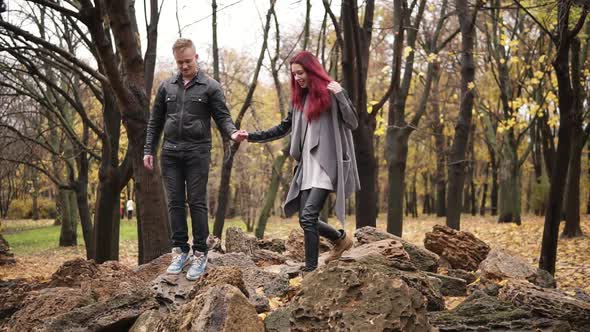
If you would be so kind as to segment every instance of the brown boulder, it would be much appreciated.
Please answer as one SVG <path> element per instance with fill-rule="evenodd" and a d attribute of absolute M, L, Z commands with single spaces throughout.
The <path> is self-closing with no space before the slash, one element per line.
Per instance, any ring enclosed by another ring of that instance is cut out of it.
<path fill-rule="evenodd" d="M 303 280 L 299 291 L 285 310 L 282 319 L 271 318 L 271 322 L 276 322 L 274 330 L 279 329 L 286 324 L 285 316 L 288 312 L 291 331 L 382 331 L 386 330 L 399 331 L 431 331 L 426 315 L 426 304 L 421 293 L 411 287 L 407 283 L 392 272 L 393 268 L 387 266 L 387 261 L 381 256 L 372 255 L 361 261 L 349 260 L 340 260 L 331 262 L 306 276 Z"/>
<path fill-rule="evenodd" d="M 142 313 L 149 310 L 157 309 L 158 305 L 153 296 L 153 293 L 146 289 L 138 289 L 132 292 L 122 293 L 117 295 L 104 301 L 97 302 L 87 306 L 77 308 L 49 320 L 45 325 L 44 330 L 49 331 L 127 331 Z"/>
<path fill-rule="evenodd" d="M 478 274 L 482 277 L 494 281 L 500 281 L 506 279 L 515 279 L 526 280 L 536 285 L 543 287 L 555 287 L 555 279 L 546 271 L 532 266 L 523 259 L 504 250 L 498 249 L 494 249 L 489 253 L 487 257 L 479 266 Z"/>
<path fill-rule="evenodd" d="M 231 331 L 250 332 L 264 331 L 264 327 L 254 308 L 248 301 L 242 292 L 234 286 L 228 285 L 218 285 L 207 289 L 207 291 L 197 296 L 190 302 L 182 306 L 178 312 L 171 313 L 162 321 L 158 325 L 157 331 L 175 331 L 182 332 L 186 331 L 211 332 L 227 332 Z"/>
<path fill-rule="evenodd" d="M 480 240 L 471 233 L 468 232 L 458 231 L 443 225 L 435 225 L 432 232 L 427 232 L 424 241 L 424 246 L 429 250 L 437 254 L 449 262 L 453 269 L 461 269 L 469 271 L 475 271 L 479 265 L 488 255 L 490 248 L 486 243 Z"/>
<path fill-rule="evenodd" d="M 26 298 L 28 292 L 40 289 L 44 287 L 43 285 L 36 281 L 32 281 L 24 279 L 16 279 L 12 280 L 0 280 L 0 323 L 6 320 L 22 307 L 24 299 Z"/>
<path fill-rule="evenodd" d="M 411 287 L 421 292 L 427 300 L 427 309 L 430 311 L 444 310 L 444 299 L 440 291 L 441 287 L 433 283 L 434 280 L 423 271 L 418 270 L 410 261 L 407 255 L 399 242 L 390 239 L 371 243 L 356 247 L 344 253 L 340 260 L 347 261 L 354 261 L 374 265 L 386 265 L 389 274 L 393 277 L 399 277 Z M 436 279 L 437 283 L 440 280 Z"/>
<path fill-rule="evenodd" d="M 370 226 L 366 226 L 355 230 L 354 235 L 357 240 L 357 246 L 369 243 L 388 239 L 392 239 L 402 243 L 404 249 L 408 254 L 412 263 L 420 270 L 431 272 L 437 272 L 439 257 L 438 255 L 424 248 L 419 247 L 395 235 L 382 231 Z"/>
<path fill-rule="evenodd" d="M 488 295 L 480 291 L 476 291 L 455 308 L 448 311 L 435 312 L 429 313 L 429 319 L 431 324 L 441 332 L 467 332 L 482 331 L 480 332 L 520 331 L 565 332 L 570 331 L 570 327 L 567 322 L 558 320 L 550 319 L 538 316 L 527 310 L 523 310 L 516 307 L 509 303 L 500 301 L 498 298 Z"/>
<path fill-rule="evenodd" d="M 157 310 L 148 310 L 141 314 L 137 319 L 129 331 L 130 332 L 151 332 L 156 331 L 158 326 L 165 316 Z"/>
<path fill-rule="evenodd" d="M 541 316 L 570 322 L 573 326 L 581 331 L 590 331 L 590 303 L 571 296 L 557 289 L 543 288 L 523 280 L 508 280 L 506 284 L 500 289 L 498 297 L 502 301 L 510 302 L 515 306 L 524 310 L 532 311 Z"/>
<path fill-rule="evenodd" d="M 48 288 L 30 292 L 23 301 L 22 308 L 15 313 L 11 318 L 8 324 L 8 331 L 28 331 L 44 327 L 49 319 L 77 308 L 89 305 L 95 302 L 91 295 L 83 292 L 79 289 L 59 287 Z"/>
<path fill-rule="evenodd" d="M 357 260 L 362 258 L 364 256 L 373 254 L 377 253 L 383 256 L 388 259 L 393 260 L 398 260 L 410 262 L 410 258 L 408 254 L 404 249 L 402 243 L 396 240 L 392 239 L 383 240 L 369 243 L 359 246 L 353 248 L 345 252 L 342 256 L 353 258 Z"/>
<path fill-rule="evenodd" d="M 262 242 L 255 238 L 244 233 L 243 230 L 237 227 L 229 227 L 226 232 L 225 245 L 226 248 L 225 253 L 243 253 L 251 257 L 258 266 L 265 266 L 278 264 L 282 264 L 286 262 L 286 257 L 274 251 L 265 248 L 273 248 L 273 241 L 266 241 Z M 264 243 L 264 247 L 260 244 Z"/>
<path fill-rule="evenodd" d="M 440 287 L 440 291 L 443 296 L 467 296 L 467 284 L 465 280 L 460 278 L 456 278 L 451 276 L 433 273 L 427 272 L 425 273 L 429 276 L 438 279 L 441 283 Z"/>
<path fill-rule="evenodd" d="M 138 266 L 133 270 L 136 276 L 145 282 L 150 283 L 160 275 L 164 273 L 170 264 L 172 260 L 172 254 L 168 253 L 161 256 L 147 263 Z"/>

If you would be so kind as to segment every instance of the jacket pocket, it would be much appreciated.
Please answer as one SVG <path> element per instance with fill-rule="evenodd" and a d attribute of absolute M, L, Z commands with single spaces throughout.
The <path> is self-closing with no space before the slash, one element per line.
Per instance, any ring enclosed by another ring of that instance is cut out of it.
<path fill-rule="evenodd" d="M 177 112 L 177 96 L 175 95 L 167 95 L 165 100 L 166 104 L 166 111 L 168 114 L 172 114 Z"/>
<path fill-rule="evenodd" d="M 167 114 L 167 117 L 164 126 L 164 136 L 169 139 L 176 139 L 178 135 L 178 123 L 177 114 Z"/>
<path fill-rule="evenodd" d="M 193 139 L 198 140 L 202 139 L 206 137 L 206 130 L 205 125 L 203 121 L 192 116 L 189 116 L 184 124 L 183 132 L 184 132 L 183 136 L 189 139 Z"/>
<path fill-rule="evenodd" d="M 208 99 L 206 95 L 195 95 L 189 97 L 188 100 L 189 102 L 187 106 L 188 108 L 188 112 L 200 118 L 209 117 L 208 103 Z"/>

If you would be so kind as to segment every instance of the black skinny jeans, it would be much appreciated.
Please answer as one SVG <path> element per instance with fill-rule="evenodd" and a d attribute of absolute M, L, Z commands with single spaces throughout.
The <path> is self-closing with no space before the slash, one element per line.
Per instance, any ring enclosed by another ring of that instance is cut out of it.
<path fill-rule="evenodd" d="M 182 251 L 186 253 L 190 251 L 185 203 L 187 192 L 192 225 L 193 244 L 191 249 L 207 254 L 207 240 L 209 233 L 206 197 L 210 156 L 210 146 L 199 146 L 195 150 L 185 151 L 162 151 L 161 166 L 167 195 L 168 209 L 172 233 L 172 243 L 174 247 L 180 247 Z"/>
<path fill-rule="evenodd" d="M 329 190 L 314 188 L 300 192 L 300 204 L 299 221 L 304 233 L 305 255 L 305 270 L 312 270 L 317 269 L 319 252 L 319 235 L 333 241 L 340 239 L 344 234 L 343 230 L 339 231 L 323 221 L 319 220 L 319 215 L 330 192 Z"/>

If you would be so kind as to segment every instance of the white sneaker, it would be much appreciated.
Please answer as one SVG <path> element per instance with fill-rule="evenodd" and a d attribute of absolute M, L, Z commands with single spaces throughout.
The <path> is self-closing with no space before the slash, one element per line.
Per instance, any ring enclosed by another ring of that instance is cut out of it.
<path fill-rule="evenodd" d="M 172 249 L 173 258 L 171 263 L 167 269 L 166 272 L 169 274 L 179 274 L 185 266 L 189 264 L 190 262 L 190 258 L 188 254 L 189 253 L 183 253 L 180 248 L 177 247 Z"/>

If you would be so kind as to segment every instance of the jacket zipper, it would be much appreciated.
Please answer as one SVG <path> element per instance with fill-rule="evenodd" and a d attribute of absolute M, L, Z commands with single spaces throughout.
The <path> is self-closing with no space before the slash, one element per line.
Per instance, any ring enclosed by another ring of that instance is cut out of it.
<path fill-rule="evenodd" d="M 180 113 L 179 128 L 179 136 L 182 140 L 183 119 L 184 117 L 184 101 L 186 93 L 187 87 L 186 85 L 183 89 L 182 100 Z"/>

